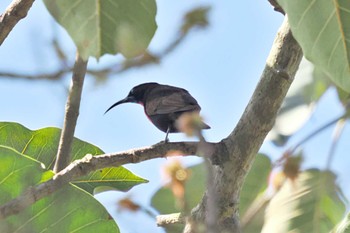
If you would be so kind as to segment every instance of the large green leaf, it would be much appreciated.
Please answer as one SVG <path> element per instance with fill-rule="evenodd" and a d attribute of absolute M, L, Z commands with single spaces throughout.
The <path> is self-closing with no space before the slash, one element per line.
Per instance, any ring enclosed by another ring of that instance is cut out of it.
<path fill-rule="evenodd" d="M 276 232 L 280 233 L 289 232 L 315 232 L 319 233 L 328 232 L 341 220 L 344 214 L 345 208 L 343 201 L 343 197 L 341 192 L 335 181 L 335 176 L 332 172 L 328 171 L 309 170 L 300 174 L 295 181 L 288 180 L 273 198 L 266 210 L 265 221 L 262 233 L 271 233 Z"/>
<path fill-rule="evenodd" d="M 45 5 L 56 21 L 64 27 L 75 43 L 81 56 L 86 59 L 90 56 L 98 58 L 107 53 L 110 54 L 122 53 L 124 56 L 129 57 L 140 55 L 147 47 L 154 34 L 157 27 L 155 20 L 156 12 L 156 4 L 155 0 L 83 0 L 44 0 Z"/>
<path fill-rule="evenodd" d="M 101 204 L 88 193 L 72 185 L 68 185 L 52 195 L 44 198 L 17 214 L 0 221 L 0 232 L 5 233 L 16 232 L 20 233 L 33 232 L 107 232 L 120 232 L 115 222 L 111 220 L 108 213 Z M 30 187 L 39 183 L 45 171 L 41 166 L 39 162 L 8 147 L 0 146 L 0 157 L 1 161 L 0 166 L 0 205 L 4 204 Z"/>
<path fill-rule="evenodd" d="M 0 122 L 0 145 L 8 146 L 19 152 L 29 156 L 45 165 L 48 169 L 52 169 L 56 156 L 61 129 L 51 127 L 32 131 L 17 123 L 5 122 Z M 93 193 L 94 189 L 100 186 L 108 187 L 103 190 L 110 189 L 115 189 L 125 191 L 138 184 L 147 182 L 147 180 L 137 176 L 126 169 L 122 167 L 114 167 L 112 168 L 106 168 L 92 173 L 85 177 L 82 177 L 75 181 L 73 183 L 82 188 L 90 193 Z M 97 155 L 99 154 L 103 154 L 103 151 L 96 146 L 75 138 L 73 142 L 72 153 L 72 161 L 83 157 L 87 154 Z M 1 157 L 0 162 L 3 163 Z"/>
<path fill-rule="evenodd" d="M 335 1 L 325 0 L 277 0 L 288 15 L 289 22 L 294 36 L 302 48 L 305 56 L 309 60 L 319 69 L 326 73 L 337 85 L 348 92 L 350 92 L 350 1 L 346 0 L 339 0 Z"/>

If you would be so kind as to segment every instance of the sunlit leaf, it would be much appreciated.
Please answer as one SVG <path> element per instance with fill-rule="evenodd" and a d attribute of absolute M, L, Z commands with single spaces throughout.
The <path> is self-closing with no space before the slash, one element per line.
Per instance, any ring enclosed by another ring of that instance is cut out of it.
<path fill-rule="evenodd" d="M 53 167 L 57 151 L 61 129 L 50 127 L 32 131 L 17 123 L 5 122 L 0 122 L 0 145 L 8 146 L 19 152 L 29 156 L 45 165 L 47 169 L 52 169 Z M 103 190 L 108 190 L 115 189 L 125 191 L 138 184 L 147 182 L 147 180 L 137 176 L 126 169 L 122 167 L 113 167 L 111 168 L 106 168 L 92 173 L 85 177 L 82 177 L 76 180 L 75 184 L 92 194 L 95 188 L 101 186 L 108 187 Z M 87 154 L 98 155 L 104 152 L 96 146 L 75 138 L 73 142 L 72 155 L 72 161 L 83 157 Z M 2 159 L 0 156 L 0 161 L 2 164 Z"/>
<path fill-rule="evenodd" d="M 112 54 L 122 53 L 125 57 L 131 57 L 139 55 L 144 52 L 151 40 L 157 27 L 155 20 L 156 12 L 156 2 L 153 0 L 131 1 L 115 0 L 106 0 L 102 1 L 96 0 L 44 0 L 45 5 L 56 21 L 64 27 L 73 40 L 77 47 L 81 56 L 86 59 L 90 56 L 98 58 L 107 53 Z"/>
<path fill-rule="evenodd" d="M 350 18 L 350 1 L 346 0 L 339 0 L 335 1 L 325 0 L 277 0 L 287 14 L 292 31 L 294 36 L 302 48 L 305 57 L 313 63 L 316 67 L 324 72 L 328 76 L 341 88 L 350 93 L 350 30 L 349 26 Z"/>
<path fill-rule="evenodd" d="M 115 222 L 110 218 L 108 213 L 102 205 L 88 193 L 72 185 L 68 185 L 57 192 L 40 200 L 31 206 L 20 212 L 19 214 L 10 216 L 4 220 L 0 220 L 0 232 L 16 232 L 20 233 L 37 232 L 120 232 Z M 21 194 L 30 187 L 40 183 L 45 171 L 39 162 L 8 147 L 0 146 L 0 157 L 1 161 L 0 166 L 0 206 Z"/>

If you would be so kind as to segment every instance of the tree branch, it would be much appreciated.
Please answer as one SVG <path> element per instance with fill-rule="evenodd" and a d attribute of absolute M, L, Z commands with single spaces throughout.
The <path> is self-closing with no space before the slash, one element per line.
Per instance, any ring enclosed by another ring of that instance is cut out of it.
<path fill-rule="evenodd" d="M 54 168 L 54 172 L 56 173 L 60 171 L 66 167 L 69 163 L 70 159 L 70 154 L 77 120 L 79 113 L 80 104 L 85 74 L 86 74 L 87 64 L 88 61 L 84 61 L 77 52 L 75 64 L 73 69 L 72 82 L 66 106 L 66 110 L 63 127 L 62 131 Z"/>
<path fill-rule="evenodd" d="M 181 213 L 173 213 L 175 214 L 160 215 L 156 217 L 157 226 L 166 226 L 170 224 L 174 224 L 178 223 L 183 224 L 185 223 L 185 216 Z"/>
<path fill-rule="evenodd" d="M 90 172 L 109 167 L 117 167 L 125 164 L 136 163 L 156 158 L 161 158 L 169 156 L 180 155 L 184 156 L 191 155 L 195 155 L 197 151 L 198 142 L 175 142 L 171 143 L 159 143 L 149 147 L 130 150 L 122 152 L 99 155 L 97 156 L 87 155 L 83 158 L 75 161 L 55 175 L 52 180 L 50 180 L 37 186 L 28 188 L 23 194 L 16 198 L 1 206 L 0 207 L 0 219 L 3 219 L 9 216 L 20 212 L 37 201 L 51 194 L 70 182 L 74 182 L 74 180 L 80 177 L 88 175 Z M 218 153 L 222 148 L 222 143 L 207 143 L 213 147 L 213 152 Z"/>
<path fill-rule="evenodd" d="M 8 35 L 14 27 L 21 19 L 25 18 L 34 1 L 35 0 L 13 0 L 11 4 L 10 4 L 2 15 L 0 15 L 0 47 Z"/>
<path fill-rule="evenodd" d="M 277 34 L 261 78 L 247 106 L 236 127 L 228 137 L 222 140 L 226 148 L 227 153 L 215 156 L 228 158 L 222 164 L 214 167 L 214 180 L 218 211 L 219 215 L 217 221 L 217 232 L 240 232 L 238 213 L 239 194 L 245 178 L 254 160 L 256 155 L 266 136 L 274 124 L 277 113 L 288 90 L 293 80 L 302 56 L 302 50 L 293 37 L 289 27 L 287 17 L 283 23 Z M 210 210 L 206 204 L 208 196 L 207 192 L 198 206 L 192 210 L 192 215 L 186 225 L 185 229 L 185 233 L 198 232 L 197 226 L 203 224 Z"/>

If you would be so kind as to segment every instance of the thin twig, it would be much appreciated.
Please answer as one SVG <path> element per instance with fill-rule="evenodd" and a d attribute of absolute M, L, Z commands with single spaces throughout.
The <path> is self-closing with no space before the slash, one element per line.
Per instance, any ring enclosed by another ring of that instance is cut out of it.
<path fill-rule="evenodd" d="M 73 69 L 72 82 L 66 106 L 66 110 L 63 127 L 62 131 L 54 168 L 54 172 L 56 173 L 65 168 L 69 164 L 70 160 L 70 154 L 77 120 L 79 113 L 80 104 L 83 85 L 87 67 L 87 61 L 85 61 L 80 57 L 78 52 L 77 52 L 75 64 Z"/>
<path fill-rule="evenodd" d="M 297 143 L 292 147 L 286 150 L 286 151 L 273 165 L 273 167 L 280 166 L 289 156 L 293 155 L 298 148 L 305 143 L 324 130 L 331 126 L 335 124 L 339 121 L 346 118 L 348 115 L 348 113 L 345 113 L 335 118 L 313 131 L 309 134 L 303 138 Z"/>
<path fill-rule="evenodd" d="M 63 76 L 65 74 L 72 71 L 72 69 L 71 68 L 68 68 L 60 70 L 50 73 L 44 73 L 35 75 L 31 75 L 18 73 L 6 72 L 2 72 L 0 73 L 0 77 L 15 78 L 25 79 L 30 80 L 51 80 L 53 81 L 60 80 Z"/>
<path fill-rule="evenodd" d="M 338 121 L 336 126 L 334 130 L 333 139 L 332 137 L 332 142 L 328 155 L 328 157 L 326 165 L 327 170 L 330 170 L 331 164 L 334 157 L 336 147 L 337 147 L 339 140 L 340 137 L 344 129 L 345 125 L 346 122 L 344 118 L 343 118 Z"/>
<path fill-rule="evenodd" d="M 289 154 L 293 154 L 301 145 L 305 143 L 324 130 L 331 126 L 335 124 L 340 120 L 346 117 L 346 114 L 341 114 L 343 115 L 339 116 L 325 124 L 319 128 L 315 130 L 303 138 L 293 147 L 289 150 L 288 149 Z"/>
<path fill-rule="evenodd" d="M 35 0 L 13 0 L 12 2 L 7 8 L 4 13 L 0 15 L 0 47 L 4 41 L 7 37 L 16 24 L 22 19 L 26 17 L 28 12 L 32 5 L 34 1 Z"/>

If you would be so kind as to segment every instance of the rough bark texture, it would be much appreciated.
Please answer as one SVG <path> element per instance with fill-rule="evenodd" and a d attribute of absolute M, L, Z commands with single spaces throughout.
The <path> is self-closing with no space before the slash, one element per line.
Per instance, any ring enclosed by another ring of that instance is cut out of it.
<path fill-rule="evenodd" d="M 245 178 L 254 160 L 256 155 L 266 136 L 273 126 L 277 113 L 292 82 L 302 57 L 302 50 L 293 37 L 286 18 L 283 24 L 279 30 L 276 37 L 261 78 L 240 120 L 235 128 L 229 136 L 221 141 L 220 146 L 223 147 L 215 152 L 221 151 L 214 157 L 222 157 L 222 163 L 215 166 L 214 175 L 215 192 L 217 203 L 217 211 L 219 214 L 216 225 L 216 232 L 240 232 L 238 213 L 239 195 Z M 186 225 L 185 229 L 185 233 L 202 232 L 201 229 L 205 222 L 208 222 L 208 211 L 207 205 L 208 191 L 198 206 L 193 209 L 191 217 Z"/>

